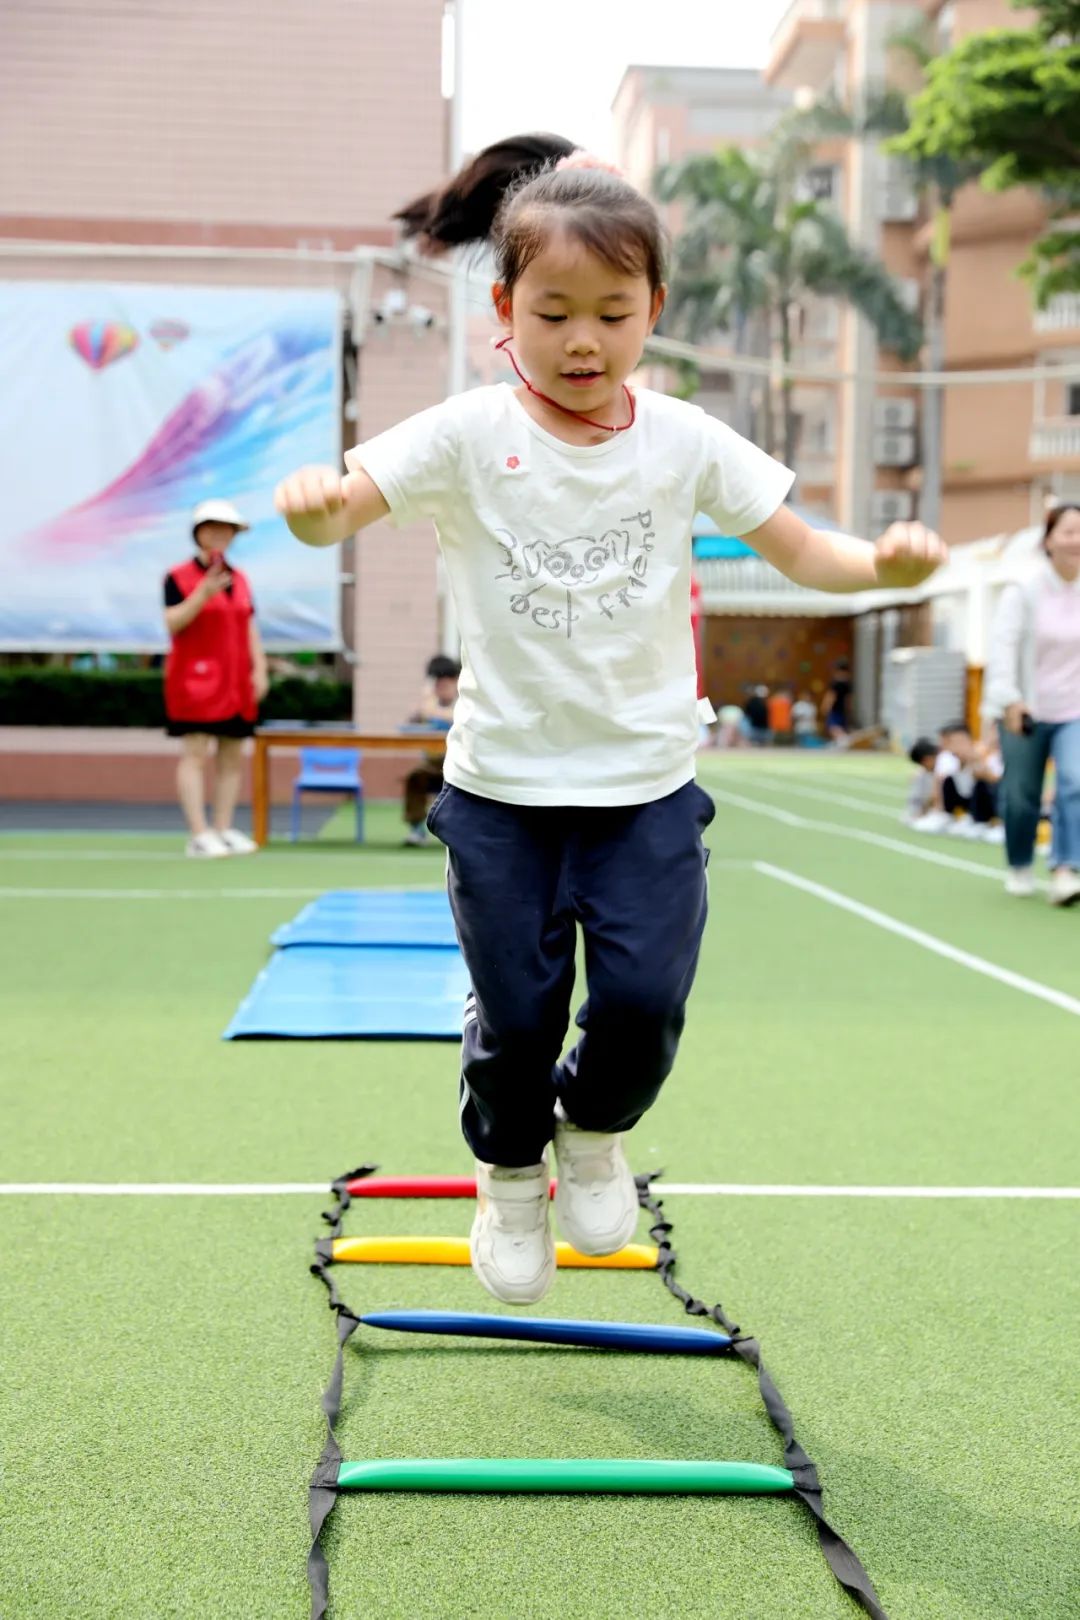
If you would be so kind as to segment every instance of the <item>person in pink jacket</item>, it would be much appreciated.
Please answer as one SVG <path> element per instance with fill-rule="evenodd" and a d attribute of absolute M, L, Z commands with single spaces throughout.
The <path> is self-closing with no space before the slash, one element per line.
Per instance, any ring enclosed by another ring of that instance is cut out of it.
<path fill-rule="evenodd" d="M 1034 892 L 1033 860 L 1046 766 L 1052 757 L 1056 774 L 1054 845 L 1049 897 L 1053 905 L 1070 906 L 1080 900 L 1080 506 L 1057 505 L 1047 514 L 1041 555 L 1024 579 L 1005 588 L 992 626 L 984 705 L 986 714 L 999 721 L 1003 761 L 1002 806 L 1009 870 L 1005 885 L 1010 894 L 1023 897 Z"/>

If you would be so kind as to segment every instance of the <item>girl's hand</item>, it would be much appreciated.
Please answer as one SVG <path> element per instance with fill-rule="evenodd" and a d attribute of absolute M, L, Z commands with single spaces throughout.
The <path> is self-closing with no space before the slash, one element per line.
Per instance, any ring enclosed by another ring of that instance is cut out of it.
<path fill-rule="evenodd" d="M 948 558 L 947 548 L 938 535 L 918 522 L 893 524 L 875 543 L 875 570 L 878 587 L 907 588 L 918 585 L 933 574 Z"/>
<path fill-rule="evenodd" d="M 268 694 L 270 684 L 268 673 L 264 670 L 254 672 L 253 677 L 254 694 L 257 703 L 261 704 Z"/>
<path fill-rule="evenodd" d="M 281 482 L 275 490 L 274 504 L 294 535 L 304 543 L 315 546 L 335 544 L 369 524 L 387 515 L 389 508 L 379 489 L 363 470 L 342 475 L 331 466 L 310 466 L 301 469 Z"/>
<path fill-rule="evenodd" d="M 278 483 L 274 497 L 275 507 L 287 520 L 335 516 L 342 511 L 346 503 L 345 486 L 349 479 L 330 466 L 307 466 Z"/>

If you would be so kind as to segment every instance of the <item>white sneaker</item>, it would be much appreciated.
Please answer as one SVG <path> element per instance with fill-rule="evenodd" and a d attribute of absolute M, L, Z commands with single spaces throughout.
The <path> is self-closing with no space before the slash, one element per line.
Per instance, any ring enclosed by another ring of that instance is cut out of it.
<path fill-rule="evenodd" d="M 186 846 L 185 853 L 190 858 L 220 858 L 230 855 L 230 850 L 222 838 L 216 831 L 208 830 L 190 838 Z"/>
<path fill-rule="evenodd" d="M 218 835 L 226 847 L 228 853 L 235 855 L 248 855 L 256 853 L 259 847 L 254 840 L 235 828 L 229 828 Z"/>
<path fill-rule="evenodd" d="M 546 1162 L 526 1168 L 504 1168 L 476 1161 L 478 1205 L 470 1236 L 470 1255 L 473 1272 L 488 1292 L 507 1304 L 530 1304 L 542 1298 L 552 1285 L 556 1268 L 555 1249 L 548 1222 L 549 1174 Z"/>
<path fill-rule="evenodd" d="M 429 841 L 428 831 L 424 823 L 410 828 L 403 841 L 403 847 L 424 847 Z"/>
<path fill-rule="evenodd" d="M 950 826 L 951 818 L 946 811 L 930 810 L 914 821 L 913 826 L 916 831 L 931 834 L 943 833 Z"/>
<path fill-rule="evenodd" d="M 553 1143 L 558 1164 L 558 1175 L 554 1204 L 560 1231 L 578 1252 L 591 1257 L 616 1253 L 632 1239 L 636 1228 L 639 1209 L 636 1185 L 623 1153 L 621 1135 L 583 1131 L 562 1117 L 558 1109 Z"/>
<path fill-rule="evenodd" d="M 1057 906 L 1071 906 L 1080 900 L 1080 872 L 1066 867 L 1060 867 L 1052 873 L 1049 883 L 1048 896 L 1050 904 Z"/>
<path fill-rule="evenodd" d="M 1031 897 L 1035 892 L 1035 881 L 1033 867 L 1009 868 L 1005 883 L 1006 894 L 1016 897 Z"/>
<path fill-rule="evenodd" d="M 979 838 L 978 828 L 971 816 L 966 814 L 959 817 L 952 818 L 946 830 L 950 836 L 968 839 Z"/>
<path fill-rule="evenodd" d="M 1004 826 L 1000 823 L 985 823 L 980 828 L 980 836 L 983 841 L 992 845 L 1003 846 L 1005 842 Z"/>

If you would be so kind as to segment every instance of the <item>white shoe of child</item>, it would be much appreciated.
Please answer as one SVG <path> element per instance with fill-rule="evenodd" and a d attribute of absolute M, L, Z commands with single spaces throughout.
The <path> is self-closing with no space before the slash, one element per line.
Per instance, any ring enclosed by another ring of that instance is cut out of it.
<path fill-rule="evenodd" d="M 1035 894 L 1035 881 L 1033 868 L 1029 866 L 1021 868 L 1010 868 L 1005 881 L 1005 889 L 1007 894 L 1014 897 L 1026 898 Z"/>
<path fill-rule="evenodd" d="M 253 839 L 237 829 L 231 828 L 220 832 L 219 836 L 225 845 L 229 854 L 236 855 L 248 855 L 256 853 L 259 847 Z"/>
<path fill-rule="evenodd" d="M 505 1168 L 476 1161 L 478 1205 L 470 1236 L 470 1255 L 473 1272 L 488 1292 L 506 1304 L 530 1304 L 542 1298 L 552 1285 L 556 1271 L 555 1249 L 549 1226 L 549 1174 L 546 1162 L 523 1168 Z"/>
<path fill-rule="evenodd" d="M 949 835 L 957 838 L 974 839 L 980 836 L 978 826 L 970 815 L 966 814 L 952 818 L 946 830 Z"/>
<path fill-rule="evenodd" d="M 213 829 L 209 829 L 190 838 L 185 849 L 186 856 L 193 858 L 223 858 L 229 855 L 230 851 L 220 835 Z"/>
<path fill-rule="evenodd" d="M 992 845 L 1003 846 L 1005 842 L 1004 826 L 1000 823 L 985 823 L 980 828 L 980 834 L 982 841 Z"/>
<path fill-rule="evenodd" d="M 950 826 L 951 818 L 945 811 L 929 810 L 919 817 L 912 823 L 914 830 L 924 833 L 937 834 L 945 831 Z"/>
<path fill-rule="evenodd" d="M 635 1232 L 639 1210 L 636 1184 L 623 1152 L 621 1135 L 580 1130 L 566 1118 L 558 1107 L 553 1141 L 559 1171 L 554 1201 L 556 1218 L 562 1234 L 580 1254 L 602 1257 L 617 1252 L 631 1240 Z"/>
<path fill-rule="evenodd" d="M 1048 898 L 1051 905 L 1067 907 L 1076 904 L 1080 899 L 1080 872 L 1066 867 L 1059 867 L 1052 873 L 1049 883 Z"/>

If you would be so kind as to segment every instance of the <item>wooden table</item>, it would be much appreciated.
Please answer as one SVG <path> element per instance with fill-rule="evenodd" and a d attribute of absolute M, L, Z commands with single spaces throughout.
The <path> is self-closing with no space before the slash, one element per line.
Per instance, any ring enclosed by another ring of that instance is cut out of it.
<path fill-rule="evenodd" d="M 302 727 L 267 726 L 257 728 L 254 735 L 254 752 L 252 764 L 252 835 L 258 846 L 266 845 L 269 833 L 270 777 L 268 755 L 273 746 L 294 748 L 309 747 L 352 747 L 362 751 L 437 754 L 445 753 L 447 734 L 445 730 L 427 730 L 416 729 L 377 733 L 363 732 L 347 727 Z"/>

